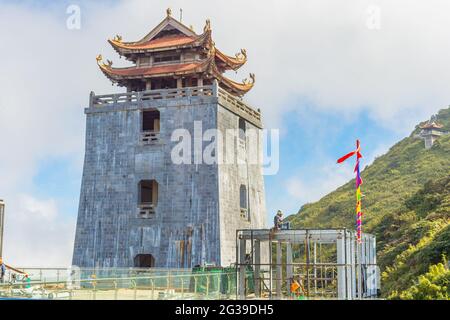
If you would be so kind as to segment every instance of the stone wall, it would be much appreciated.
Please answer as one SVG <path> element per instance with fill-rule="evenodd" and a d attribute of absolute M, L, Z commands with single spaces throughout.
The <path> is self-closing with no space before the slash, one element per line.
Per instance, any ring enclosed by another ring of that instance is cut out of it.
<path fill-rule="evenodd" d="M 225 129 L 229 127 L 237 128 L 238 117 L 218 104 L 216 95 L 115 104 L 86 108 L 86 148 L 73 260 L 73 264 L 83 267 L 133 267 L 136 254 L 151 254 L 154 258 L 156 267 L 186 268 L 206 263 L 227 265 L 235 261 L 235 230 L 244 226 L 264 227 L 264 189 L 260 166 L 241 167 L 212 164 L 172 164 L 171 150 L 179 142 L 171 142 L 171 135 L 174 129 L 185 128 L 194 136 L 194 121 L 200 121 L 203 131 L 215 128 Z M 154 217 L 145 219 L 138 217 L 138 182 L 144 180 L 155 179 L 158 183 L 158 200 Z M 160 111 L 161 132 L 159 144 L 141 145 L 140 140 L 142 110 L 152 108 Z M 250 198 L 250 221 L 242 224 L 239 214 L 239 187 L 242 182 L 249 186 Z"/>
<path fill-rule="evenodd" d="M 226 155 L 231 147 L 236 151 L 235 155 L 237 164 L 221 164 L 219 167 L 219 179 L 221 242 L 221 261 L 222 265 L 228 265 L 236 262 L 236 230 L 241 229 L 260 229 L 266 227 L 266 216 L 265 203 L 264 184 L 261 165 L 248 161 L 252 152 L 257 152 L 262 154 L 262 142 L 260 136 L 258 139 L 258 145 L 254 145 L 247 136 L 245 143 L 240 143 L 238 137 L 233 145 L 225 142 L 221 149 Z M 239 116 L 224 108 L 219 106 L 218 113 L 218 128 L 223 132 L 228 129 L 238 130 Z M 242 218 L 240 214 L 240 187 L 242 184 L 246 187 L 248 202 L 248 218 Z M 246 128 L 247 132 L 259 129 L 246 120 Z"/>

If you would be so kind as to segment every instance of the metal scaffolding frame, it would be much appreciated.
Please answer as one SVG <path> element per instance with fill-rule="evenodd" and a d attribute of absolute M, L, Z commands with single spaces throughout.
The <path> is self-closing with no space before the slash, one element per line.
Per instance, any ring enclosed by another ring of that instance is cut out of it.
<path fill-rule="evenodd" d="M 262 298 L 277 299 L 295 298 L 320 299 L 361 299 L 376 297 L 379 291 L 379 273 L 376 263 L 376 241 L 375 236 L 366 233 L 362 235 L 362 243 L 358 244 L 356 240 L 356 232 L 344 228 L 340 229 L 307 229 L 275 230 L 271 229 L 245 230 L 236 230 L 236 246 L 237 294 L 240 299 Z M 300 285 L 300 289 L 291 293 L 291 284 L 295 281 Z"/>

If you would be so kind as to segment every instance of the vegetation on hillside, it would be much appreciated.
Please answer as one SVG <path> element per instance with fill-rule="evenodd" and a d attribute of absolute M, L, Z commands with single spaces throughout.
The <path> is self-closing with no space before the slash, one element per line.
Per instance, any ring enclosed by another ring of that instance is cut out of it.
<path fill-rule="evenodd" d="M 439 264 L 430 266 L 429 271 L 425 274 L 420 276 L 416 284 L 415 284 L 408 289 L 399 293 L 395 291 L 391 294 L 390 298 L 393 299 L 416 300 L 450 300 L 450 272 L 447 261 L 444 258 L 444 263 L 439 263 Z"/>
<path fill-rule="evenodd" d="M 382 271 L 382 291 L 384 296 L 402 298 L 421 296 L 411 293 L 422 288 L 430 266 L 439 264 L 443 256 L 448 256 L 450 251 L 450 135 L 440 137 L 431 149 L 425 150 L 423 140 L 414 137 L 419 131 L 418 125 L 410 136 L 397 143 L 384 155 L 378 158 L 362 171 L 363 183 L 363 231 L 375 234 L 377 238 L 378 263 Z M 354 228 L 355 215 L 354 211 L 355 203 L 354 181 L 350 181 L 315 203 L 304 205 L 297 214 L 289 217 L 294 227 L 343 227 Z M 439 111 L 438 122 L 444 125 L 444 130 L 450 131 L 450 108 Z"/>

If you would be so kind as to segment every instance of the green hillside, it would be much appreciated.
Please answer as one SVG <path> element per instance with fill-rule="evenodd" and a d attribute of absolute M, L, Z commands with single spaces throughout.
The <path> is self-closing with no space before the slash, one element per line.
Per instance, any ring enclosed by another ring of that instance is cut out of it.
<path fill-rule="evenodd" d="M 385 297 L 398 297 L 402 291 L 410 289 L 418 280 L 419 275 L 424 275 L 429 271 L 429 267 L 442 261 L 443 255 L 448 256 L 450 251 L 450 135 L 440 137 L 431 149 L 425 150 L 423 140 L 414 137 L 420 130 L 418 125 L 410 136 L 393 146 L 385 155 L 381 156 L 362 171 L 363 185 L 363 231 L 375 234 L 377 239 L 378 262 L 382 272 L 382 290 Z M 355 215 L 354 211 L 355 203 L 354 179 L 316 202 L 304 205 L 298 213 L 289 217 L 294 227 L 343 227 L 354 228 Z M 450 131 L 450 107 L 439 112 L 437 121 L 444 125 L 444 130 Z"/>

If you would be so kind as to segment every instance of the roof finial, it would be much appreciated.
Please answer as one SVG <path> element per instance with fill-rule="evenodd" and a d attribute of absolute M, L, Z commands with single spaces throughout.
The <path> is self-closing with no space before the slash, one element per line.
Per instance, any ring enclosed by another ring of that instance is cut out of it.
<path fill-rule="evenodd" d="M 211 26 L 210 19 L 207 19 L 204 27 L 204 32 L 210 31 L 211 30 Z"/>
<path fill-rule="evenodd" d="M 172 11 L 170 7 L 166 9 L 166 11 L 167 17 L 170 17 L 172 13 Z"/>
<path fill-rule="evenodd" d="M 247 54 L 246 49 L 241 49 L 241 51 L 240 52 L 235 54 L 236 59 L 244 61 L 247 59 Z"/>
<path fill-rule="evenodd" d="M 255 82 L 255 74 L 254 73 L 250 73 L 249 75 L 252 81 L 252 84 L 256 83 Z"/>
<path fill-rule="evenodd" d="M 107 59 L 107 63 L 105 63 L 103 62 L 103 58 L 101 54 L 99 54 L 99 56 L 98 54 L 96 58 L 97 64 L 101 67 L 110 67 L 114 64 L 113 63 L 111 60 Z"/>
<path fill-rule="evenodd" d="M 249 85 L 247 84 L 253 85 L 255 82 L 255 75 L 254 73 L 250 73 L 249 76 L 250 76 L 251 82 L 247 79 L 248 78 L 243 79 L 242 83 L 245 85 Z"/>

